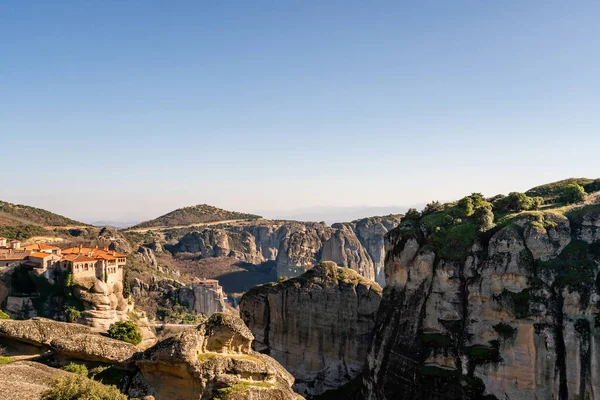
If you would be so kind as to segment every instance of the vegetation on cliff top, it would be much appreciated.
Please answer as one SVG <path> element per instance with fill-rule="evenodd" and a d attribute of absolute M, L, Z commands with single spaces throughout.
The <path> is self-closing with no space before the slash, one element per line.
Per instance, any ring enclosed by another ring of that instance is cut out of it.
<path fill-rule="evenodd" d="M 251 214 L 229 211 L 204 204 L 182 208 L 175 210 L 157 218 L 149 221 L 143 222 L 130 228 L 131 229 L 136 229 L 158 227 L 171 227 L 214 222 L 230 220 L 251 220 L 260 218 L 260 216 Z"/>
<path fill-rule="evenodd" d="M 530 224 L 540 229 L 547 229 L 553 227 L 553 222 L 544 218 L 544 213 L 549 211 L 568 215 L 569 219 L 574 218 L 589 194 L 600 191 L 600 179 L 595 180 L 582 178 L 578 179 L 574 178 L 536 187 L 524 193 L 512 192 L 507 195 L 499 195 L 485 199 L 481 193 L 474 193 L 455 202 L 443 204 L 436 202 L 430 203 L 420 212 L 415 209 L 408 210 L 401 224 L 389 234 L 395 244 L 396 251 L 389 252 L 390 256 L 401 250 L 408 239 L 415 238 L 424 250 L 431 250 L 440 258 L 453 261 L 464 261 L 468 255 L 472 253 L 473 247 L 477 240 L 484 242 L 498 229 L 509 225 L 518 217 L 526 215 L 531 217 Z"/>

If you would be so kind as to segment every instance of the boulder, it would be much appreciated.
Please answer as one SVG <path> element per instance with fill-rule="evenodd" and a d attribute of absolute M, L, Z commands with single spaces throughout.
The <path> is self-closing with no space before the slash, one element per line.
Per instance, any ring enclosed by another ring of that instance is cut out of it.
<path fill-rule="evenodd" d="M 50 343 L 50 348 L 60 357 L 67 359 L 73 359 L 94 362 L 98 362 L 110 364 L 124 364 L 139 350 L 135 345 L 96 334 L 89 333 L 87 334 L 78 334 L 73 336 L 53 339 Z"/>
<path fill-rule="evenodd" d="M 61 376 L 71 375 L 71 373 L 47 366 L 36 362 L 24 361 L 17 361 L 8 364 L 0 365 L 0 398 L 4 400 L 39 400 L 42 393 L 50 389 L 53 380 Z"/>

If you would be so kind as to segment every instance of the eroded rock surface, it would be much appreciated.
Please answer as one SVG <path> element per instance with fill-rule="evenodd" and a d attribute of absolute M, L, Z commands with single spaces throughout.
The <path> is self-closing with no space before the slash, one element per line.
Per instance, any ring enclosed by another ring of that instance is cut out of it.
<path fill-rule="evenodd" d="M 284 368 L 271 358 L 251 350 L 252 334 L 239 317 L 218 313 L 210 318 L 207 323 L 160 342 L 143 353 L 136 363 L 140 371 L 134 378 L 129 393 L 131 397 L 153 396 L 157 400 L 195 400 L 200 398 L 241 399 L 274 399 L 283 400 L 300 398 L 291 389 L 294 379 Z"/>
<path fill-rule="evenodd" d="M 293 389 L 304 395 L 317 395 L 329 390 L 338 388 L 358 376 L 364 365 L 374 326 L 382 290 L 377 283 L 365 279 L 351 269 L 338 267 L 334 262 L 323 262 L 299 277 L 276 283 L 257 286 L 244 295 L 240 303 L 240 314 L 255 336 L 254 349 L 274 357 L 297 379 Z"/>
<path fill-rule="evenodd" d="M 98 362 L 110 364 L 119 363 L 124 363 L 132 357 L 139 350 L 136 346 L 122 341 L 116 340 L 94 333 L 90 327 L 72 323 L 67 323 L 38 318 L 29 320 L 0 320 L 0 337 L 8 339 L 5 343 L 12 341 L 20 342 L 39 347 L 41 353 L 49 349 L 60 357 L 85 361 Z"/>
<path fill-rule="evenodd" d="M 563 215 L 540 212 L 519 215 L 503 226 L 477 233 L 468 222 L 449 220 L 443 231 L 427 222 L 442 219 L 434 215 L 403 225 L 388 235 L 386 246 L 388 253 L 385 265 L 387 285 L 384 291 L 363 382 L 362 393 L 356 398 L 377 399 L 477 399 L 487 395 L 489 399 L 545 399 L 600 398 L 600 333 L 597 322 L 600 291 L 597 282 L 600 258 L 600 244 L 596 235 L 597 206 L 585 206 Z"/>
<path fill-rule="evenodd" d="M 42 393 L 50 389 L 53 381 L 60 376 L 66 375 L 70 375 L 70 373 L 35 362 L 25 361 L 18 361 L 3 365 L 0 365 L 0 398 L 4 400 L 39 400 Z"/>
<path fill-rule="evenodd" d="M 169 249 L 174 253 L 191 253 L 198 254 L 203 258 L 229 256 L 253 264 L 259 264 L 268 261 L 275 261 L 278 277 L 294 277 L 302 274 L 320 261 L 333 261 L 342 266 L 353 269 L 369 279 L 374 279 L 381 285 L 385 284 L 383 269 L 384 247 L 383 236 L 400 222 L 400 216 L 373 217 L 342 224 L 334 224 L 331 228 L 324 223 L 304 222 L 277 222 L 261 220 L 247 224 L 210 228 L 184 236 L 178 243 Z"/>

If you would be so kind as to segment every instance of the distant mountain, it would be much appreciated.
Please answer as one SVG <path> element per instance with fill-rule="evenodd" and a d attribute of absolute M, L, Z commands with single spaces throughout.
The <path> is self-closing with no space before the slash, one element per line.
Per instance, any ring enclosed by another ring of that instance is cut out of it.
<path fill-rule="evenodd" d="M 130 229 L 138 229 L 158 227 L 174 227 L 231 220 L 252 220 L 262 218 L 256 215 L 225 210 L 205 204 L 181 208 L 168 213 L 155 219 L 135 225 Z"/>
<path fill-rule="evenodd" d="M 135 225 L 139 223 L 141 221 L 96 221 L 91 223 L 91 225 L 98 227 L 108 227 L 120 229 L 124 229 Z"/>
<path fill-rule="evenodd" d="M 309 221 L 318 222 L 323 221 L 328 224 L 332 224 L 338 222 L 347 222 L 378 215 L 380 216 L 389 215 L 403 214 L 407 211 L 409 207 L 401 206 L 377 207 L 362 206 L 352 207 L 330 206 L 317 206 L 307 208 L 278 212 L 266 213 L 270 218 L 279 219 L 301 221 Z M 424 204 L 415 207 L 421 209 Z"/>

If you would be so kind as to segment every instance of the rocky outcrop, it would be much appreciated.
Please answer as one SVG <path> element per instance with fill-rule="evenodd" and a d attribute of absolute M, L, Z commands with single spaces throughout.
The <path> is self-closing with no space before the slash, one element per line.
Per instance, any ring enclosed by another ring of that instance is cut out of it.
<path fill-rule="evenodd" d="M 4 400 L 36 400 L 40 399 L 42 393 L 50 389 L 53 381 L 60 376 L 64 376 L 71 375 L 71 373 L 35 362 L 25 361 L 18 361 L 7 364 L 0 365 L 0 398 Z"/>
<path fill-rule="evenodd" d="M 251 350 L 252 334 L 238 317 L 217 313 L 212 316 L 206 324 L 201 324 L 196 328 L 160 342 L 144 352 L 136 362 L 139 371 L 133 379 L 129 392 L 130 397 L 152 396 L 157 400 L 189 400 L 203 398 L 219 398 L 225 400 L 249 399 L 280 400 L 295 399 L 299 397 L 290 389 L 294 378 L 274 360 L 269 357 Z"/>
<path fill-rule="evenodd" d="M 323 262 L 299 277 L 276 283 L 262 285 L 255 287 L 245 294 L 240 303 L 240 314 L 255 336 L 254 348 L 276 359 L 297 379 L 293 389 L 305 395 L 317 395 L 329 390 L 338 388 L 353 379 L 362 371 L 371 339 L 382 291 L 381 287 L 376 283 L 365 279 L 352 270 L 338 267 L 332 262 Z"/>
<path fill-rule="evenodd" d="M 106 332 L 114 322 L 131 320 L 133 316 L 143 337 L 142 342 L 142 346 L 149 346 L 156 343 L 156 337 L 153 330 L 150 326 L 145 314 L 134 310 L 134 303 L 123 297 L 123 286 L 119 281 L 111 285 L 96 278 L 75 279 L 73 292 L 74 296 L 83 304 L 84 310 L 77 322 L 90 326 L 96 332 Z"/>
<path fill-rule="evenodd" d="M 73 336 L 53 339 L 50 343 L 51 350 L 63 359 L 81 359 L 87 361 L 104 363 L 109 364 L 125 364 L 139 349 L 134 345 L 126 342 L 115 340 L 93 333 L 86 334 L 77 334 Z"/>
<path fill-rule="evenodd" d="M 55 321 L 41 318 L 36 318 L 22 321 L 16 320 L 0 320 L 0 337 L 31 344 L 35 346 L 50 348 L 50 344 L 53 340 L 83 334 L 87 334 L 92 332 L 90 328 L 82 325 Z"/>
<path fill-rule="evenodd" d="M 543 212 L 516 215 L 504 225 L 485 232 L 477 232 L 471 220 L 454 220 L 452 210 L 401 225 L 387 236 L 386 285 L 379 310 L 374 337 L 368 356 L 360 398 L 373 399 L 473 399 L 486 398 L 490 399 L 575 398 L 596 398 L 600 396 L 600 332 L 597 326 L 599 288 L 596 280 L 600 266 L 600 244 L 593 234 L 596 205 L 574 209 L 565 216 Z M 431 226 L 433 220 L 444 221 L 445 225 Z"/>
<path fill-rule="evenodd" d="M 376 280 L 381 285 L 385 284 L 383 272 L 384 243 L 383 238 L 387 232 L 399 223 L 399 216 L 391 216 L 367 218 L 349 223 L 334 224 L 331 228 L 324 223 L 304 222 L 277 222 L 261 220 L 241 225 L 234 225 L 211 228 L 185 235 L 176 245 L 167 247 L 173 253 L 193 253 L 205 258 L 229 256 L 253 264 L 259 264 L 268 261 L 275 261 L 279 277 L 295 277 L 305 272 L 318 262 L 330 260 L 357 271 L 367 278 Z"/>
<path fill-rule="evenodd" d="M 186 307 L 190 313 L 200 313 L 210 317 L 212 314 L 224 311 L 225 307 L 225 299 L 223 291 L 216 281 L 214 282 L 195 281 L 190 285 L 180 288 L 177 292 L 179 303 Z"/>
<path fill-rule="evenodd" d="M 331 227 L 337 230 L 332 235 L 323 245 L 321 259 L 324 261 L 331 261 L 340 266 L 354 270 L 364 277 L 371 280 L 375 280 L 375 271 L 372 259 L 367 252 L 358 239 L 351 225 L 347 224 L 335 224 Z"/>
<path fill-rule="evenodd" d="M 136 346 L 93 333 L 92 328 L 82 325 L 35 318 L 23 321 L 13 320 L 0 320 L 0 337 L 8 339 L 5 343 L 12 341 L 20 342 L 39 347 L 41 353 L 47 350 L 51 350 L 60 357 L 64 358 L 109 364 L 124 363 L 128 360 L 139 350 Z"/>

